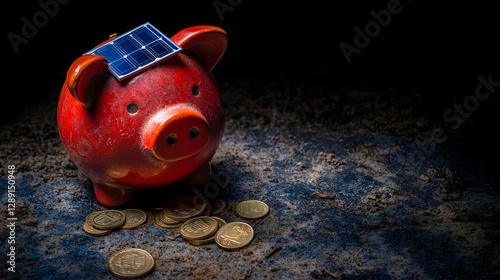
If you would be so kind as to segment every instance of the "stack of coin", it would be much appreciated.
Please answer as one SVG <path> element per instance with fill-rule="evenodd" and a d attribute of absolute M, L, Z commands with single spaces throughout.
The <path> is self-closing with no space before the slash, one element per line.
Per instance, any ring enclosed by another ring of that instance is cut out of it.
<path fill-rule="evenodd" d="M 188 220 L 182 224 L 179 231 L 182 238 L 186 240 L 189 243 L 196 246 L 208 244 L 214 242 L 215 238 L 215 235 L 220 227 L 224 226 L 226 223 L 224 220 L 218 217 L 206 216 L 200 216 Z"/>
<path fill-rule="evenodd" d="M 186 221 L 190 219 L 195 217 L 204 215 L 209 216 L 211 211 L 212 206 L 204 200 L 199 197 L 195 195 L 185 195 L 181 196 L 175 197 L 168 201 L 164 207 L 157 215 L 155 219 L 155 225 L 165 228 L 175 228 L 179 227 Z"/>
<path fill-rule="evenodd" d="M 139 228 L 139 227 L 147 222 L 147 215 L 144 211 L 137 209 L 126 209 L 121 211 L 125 214 L 125 223 L 119 228 L 127 230 Z"/>
<path fill-rule="evenodd" d="M 165 228 L 177 228 L 181 226 L 184 222 L 185 221 L 177 221 L 170 218 L 162 211 L 161 211 L 155 215 L 154 222 L 158 227 Z"/>
<path fill-rule="evenodd" d="M 111 229 L 103 230 L 99 229 L 94 227 L 93 223 L 93 219 L 95 215 L 96 215 L 101 211 L 95 211 L 87 215 L 86 219 L 83 225 L 83 231 L 88 234 L 92 236 L 101 236 L 109 234 L 112 230 Z"/>
<path fill-rule="evenodd" d="M 227 203 L 223 199 L 217 198 L 212 200 L 208 203 L 200 199 L 197 202 L 197 196 L 185 196 L 172 199 L 157 215 L 154 223 L 163 228 L 179 228 L 180 236 L 189 243 L 196 246 L 208 244 L 214 242 L 221 248 L 228 250 L 234 250 L 242 248 L 250 244 L 254 237 L 254 233 L 253 229 L 249 224 L 242 222 L 234 222 L 228 223 L 222 219 L 211 215 L 217 215 L 223 213 L 227 207 Z M 269 213 L 269 208 L 267 204 L 259 200 L 246 200 L 237 204 L 235 211 L 238 217 L 250 220 L 260 219 L 266 217 Z"/>
<path fill-rule="evenodd" d="M 90 235 L 95 236 L 102 236 L 110 233 L 116 229 L 133 229 L 137 228 L 143 224 L 147 222 L 147 216 L 142 210 L 134 209 L 117 210 L 107 209 L 108 210 L 95 211 L 86 216 L 86 220 L 83 225 L 84 232 Z"/>

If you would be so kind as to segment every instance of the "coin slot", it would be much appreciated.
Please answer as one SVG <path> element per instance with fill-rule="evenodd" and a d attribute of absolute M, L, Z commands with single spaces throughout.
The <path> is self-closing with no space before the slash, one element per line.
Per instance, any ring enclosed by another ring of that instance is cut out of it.
<path fill-rule="evenodd" d="M 173 146 L 177 143 L 177 135 L 173 133 L 168 135 L 166 141 L 168 145 Z"/>
<path fill-rule="evenodd" d="M 193 127 L 192 129 L 191 127 L 189 134 L 191 139 L 195 139 L 199 137 L 200 133 L 200 131 L 197 127 Z"/>

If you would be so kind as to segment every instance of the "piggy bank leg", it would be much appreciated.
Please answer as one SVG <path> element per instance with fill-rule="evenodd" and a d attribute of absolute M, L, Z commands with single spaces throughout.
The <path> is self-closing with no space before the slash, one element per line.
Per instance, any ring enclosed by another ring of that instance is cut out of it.
<path fill-rule="evenodd" d="M 130 201 L 133 195 L 134 191 L 133 189 L 129 189 L 120 187 L 115 187 L 103 184 L 94 183 L 94 190 L 96 197 L 97 201 L 101 204 L 107 206 L 119 206 L 124 204 Z"/>
<path fill-rule="evenodd" d="M 202 186 L 210 182 L 211 180 L 211 167 L 210 163 L 207 163 L 207 164 L 200 168 L 190 179 L 186 180 L 185 184 L 190 187 L 197 187 Z"/>

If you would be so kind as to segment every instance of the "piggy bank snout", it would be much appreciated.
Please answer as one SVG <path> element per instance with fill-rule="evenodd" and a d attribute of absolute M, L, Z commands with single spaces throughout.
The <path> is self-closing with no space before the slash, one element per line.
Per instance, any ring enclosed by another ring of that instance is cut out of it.
<path fill-rule="evenodd" d="M 163 110 L 154 115 L 153 117 L 146 125 L 142 135 L 144 148 L 152 153 L 154 157 L 162 161 L 169 162 L 174 162 L 191 156 L 198 153 L 206 147 L 210 139 L 210 130 L 206 119 L 195 109 L 183 105 Z"/>

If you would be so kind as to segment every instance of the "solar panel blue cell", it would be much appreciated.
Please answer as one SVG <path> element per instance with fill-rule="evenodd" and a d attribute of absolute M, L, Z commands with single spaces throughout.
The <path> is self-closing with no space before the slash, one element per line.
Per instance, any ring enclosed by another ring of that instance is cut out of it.
<path fill-rule="evenodd" d="M 148 47 L 156 57 L 161 57 L 167 54 L 172 51 L 172 49 L 161 41 L 156 41 L 148 45 Z"/>
<path fill-rule="evenodd" d="M 128 37 L 124 37 L 116 40 L 115 39 L 114 45 L 115 45 L 121 49 L 126 54 L 134 51 L 141 47 L 141 45 L 137 42 L 132 39 L 134 38 Z"/>
<path fill-rule="evenodd" d="M 144 44 L 148 44 L 156 39 L 155 35 L 147 30 L 146 28 L 141 28 L 141 29 L 137 31 L 135 35 L 139 41 L 140 41 Z M 156 36 L 159 37 L 161 36 Z"/>
<path fill-rule="evenodd" d="M 145 66 L 155 60 L 155 58 L 144 49 L 140 49 L 131 53 L 130 53 L 128 57 L 132 58 L 137 64 L 139 66 Z"/>
<path fill-rule="evenodd" d="M 110 72 L 119 80 L 127 78 L 141 70 L 165 59 L 173 55 L 182 50 L 181 48 L 149 23 L 146 23 L 104 44 L 93 49 L 86 53 L 104 56 L 108 62 Z"/>
<path fill-rule="evenodd" d="M 108 46 L 103 46 L 103 47 L 95 51 L 95 54 L 103 56 L 107 59 L 109 63 L 111 63 L 123 57 L 123 54 L 118 51 L 113 45 L 106 45 Z"/>
<path fill-rule="evenodd" d="M 126 75 L 127 73 L 131 73 L 138 68 L 129 61 L 129 60 L 122 58 L 113 63 L 109 65 L 111 72 L 118 76 L 118 77 Z"/>
<path fill-rule="evenodd" d="M 174 50 L 175 50 L 180 47 L 178 46 L 173 42 L 170 40 L 165 40 L 164 43 L 168 45 L 168 46 Z"/>

